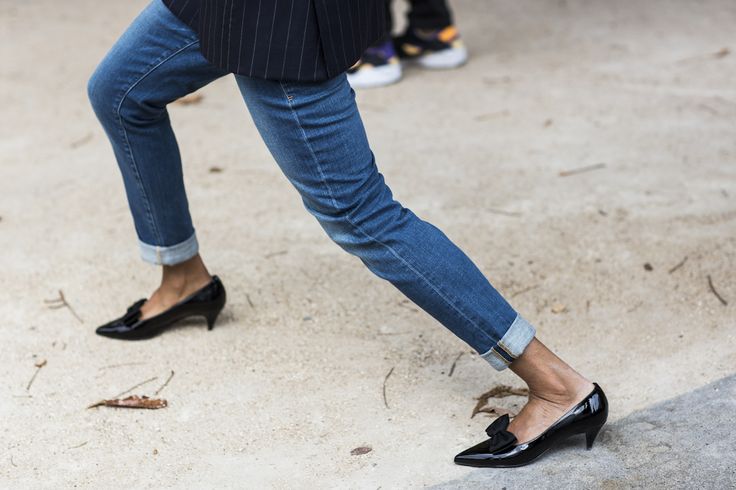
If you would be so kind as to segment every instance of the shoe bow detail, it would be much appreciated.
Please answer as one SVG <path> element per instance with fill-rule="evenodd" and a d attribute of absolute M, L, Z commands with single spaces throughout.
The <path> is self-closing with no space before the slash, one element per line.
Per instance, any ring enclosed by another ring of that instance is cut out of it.
<path fill-rule="evenodd" d="M 498 418 L 486 428 L 486 433 L 490 438 L 488 442 L 489 445 L 488 452 L 493 453 L 510 448 L 517 442 L 517 438 L 511 433 L 507 429 L 510 421 L 509 416 L 506 414 Z"/>
<path fill-rule="evenodd" d="M 121 319 L 121 323 L 127 326 L 131 326 L 137 322 L 141 315 L 140 309 L 147 299 L 141 299 L 132 305 L 128 308 L 125 315 Z"/>

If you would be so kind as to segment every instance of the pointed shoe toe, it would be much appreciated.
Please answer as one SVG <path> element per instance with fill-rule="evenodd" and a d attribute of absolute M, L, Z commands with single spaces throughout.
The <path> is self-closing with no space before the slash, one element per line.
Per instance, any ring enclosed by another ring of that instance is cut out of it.
<path fill-rule="evenodd" d="M 498 459 L 494 453 L 499 451 L 494 451 L 489 445 L 489 441 L 485 441 L 467 449 L 455 456 L 454 460 L 455 464 L 466 466 L 470 466 L 477 467 L 486 466 L 488 462 L 494 461 Z"/>
<path fill-rule="evenodd" d="M 124 334 L 129 330 L 126 326 L 116 322 L 111 322 L 101 326 L 96 329 L 95 332 L 98 335 L 111 338 L 115 338 L 119 335 Z"/>
<path fill-rule="evenodd" d="M 125 335 L 137 321 L 140 316 L 140 309 L 147 299 L 143 298 L 134 303 L 129 307 L 124 315 L 105 324 L 98 327 L 95 331 L 96 334 L 111 338 L 117 338 L 121 335 Z"/>

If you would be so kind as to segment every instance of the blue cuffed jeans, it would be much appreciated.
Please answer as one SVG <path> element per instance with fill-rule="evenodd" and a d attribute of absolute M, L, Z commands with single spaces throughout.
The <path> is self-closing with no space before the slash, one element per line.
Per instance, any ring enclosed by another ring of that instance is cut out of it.
<path fill-rule="evenodd" d="M 344 74 L 328 81 L 313 83 L 269 81 L 238 76 L 234 77 L 261 136 L 281 169 L 302 197 L 305 206 L 335 243 L 359 258 L 372 272 L 394 284 L 399 290 L 481 354 L 495 369 L 502 370 L 521 354 L 535 335 L 535 329 L 504 300 L 467 256 L 437 228 L 421 219 L 394 199 L 377 167 L 352 92 Z M 198 254 L 198 246 L 184 187 L 180 154 L 167 112 L 167 104 L 228 74 L 210 64 L 200 53 L 197 35 L 177 18 L 158 0 L 154 0 L 138 17 L 108 53 L 89 81 L 88 91 L 92 105 L 111 142 L 120 169 L 144 260 L 156 264 L 175 265 Z"/>

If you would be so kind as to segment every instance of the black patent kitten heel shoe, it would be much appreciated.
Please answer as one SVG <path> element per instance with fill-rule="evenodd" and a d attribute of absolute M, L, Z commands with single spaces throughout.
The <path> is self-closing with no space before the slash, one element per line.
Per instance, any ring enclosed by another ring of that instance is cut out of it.
<path fill-rule="evenodd" d="M 582 401 L 574 407 L 537 438 L 519 445 L 515 436 L 507 430 L 509 423 L 509 416 L 505 415 L 497 419 L 486 429 L 489 439 L 457 455 L 454 460 L 455 464 L 477 467 L 497 467 L 501 468 L 522 466 L 532 462 L 567 438 L 577 434 L 586 434 L 586 448 L 591 449 L 600 430 L 607 420 L 608 404 L 605 394 L 598 384 L 594 384 L 594 390 Z"/>
<path fill-rule="evenodd" d="M 150 318 L 141 320 L 141 308 L 147 299 L 141 299 L 128 308 L 126 314 L 119 318 L 97 328 L 96 333 L 102 336 L 125 340 L 142 340 L 154 337 L 176 322 L 186 318 L 200 316 L 206 318 L 208 330 L 212 330 L 219 314 L 222 310 L 226 302 L 226 291 L 218 276 L 213 276 L 212 281 L 207 285 L 162 313 Z"/>

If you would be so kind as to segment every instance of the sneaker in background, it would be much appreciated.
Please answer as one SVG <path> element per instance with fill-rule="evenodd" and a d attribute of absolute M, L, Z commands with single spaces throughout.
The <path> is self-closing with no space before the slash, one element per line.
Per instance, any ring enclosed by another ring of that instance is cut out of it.
<path fill-rule="evenodd" d="M 447 69 L 456 68 L 466 63 L 468 58 L 468 52 L 455 26 L 451 25 L 445 28 L 437 30 L 426 30 L 409 28 L 405 33 L 395 39 L 395 46 L 401 58 L 415 62 L 423 68 L 434 69 Z"/>
<path fill-rule="evenodd" d="M 386 86 L 398 82 L 402 76 L 402 69 L 392 41 L 390 40 L 368 48 L 360 59 L 348 72 L 348 80 L 353 88 L 370 88 Z"/>

